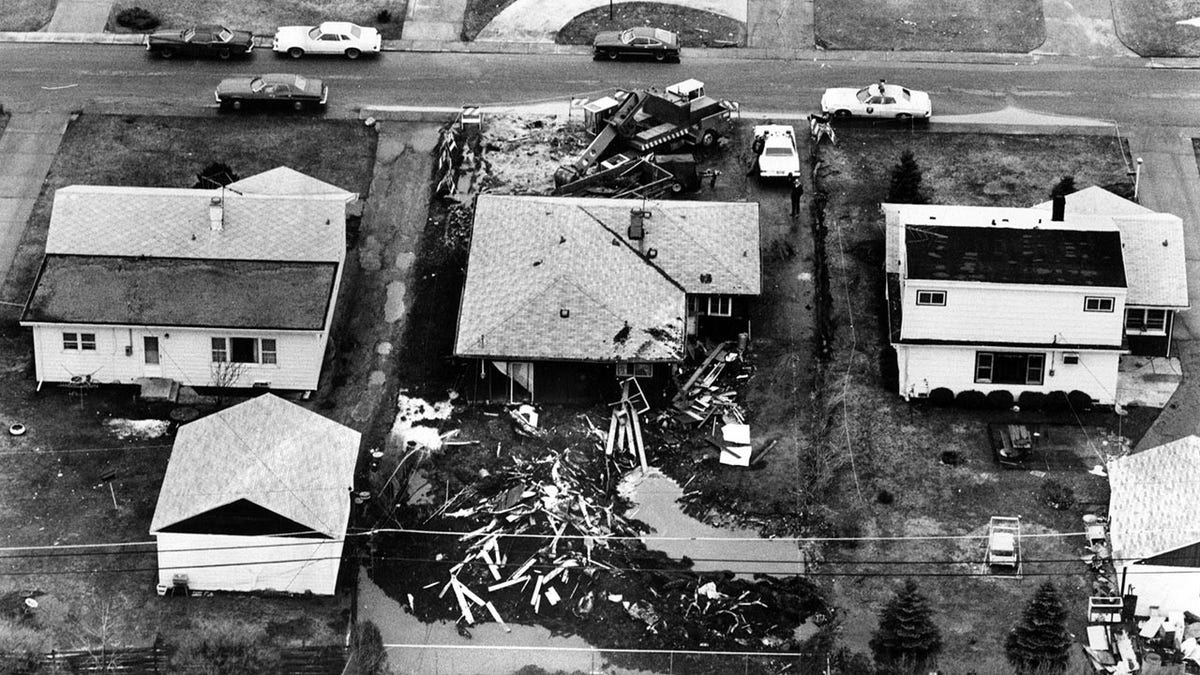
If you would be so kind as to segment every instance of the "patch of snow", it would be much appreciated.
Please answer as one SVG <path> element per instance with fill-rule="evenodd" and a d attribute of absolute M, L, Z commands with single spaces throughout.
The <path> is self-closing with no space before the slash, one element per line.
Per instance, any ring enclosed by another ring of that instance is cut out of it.
<path fill-rule="evenodd" d="M 110 419 L 105 424 L 114 435 L 123 440 L 147 440 L 161 437 L 167 434 L 170 428 L 170 421 L 163 420 L 146 419 L 142 420 Z"/>

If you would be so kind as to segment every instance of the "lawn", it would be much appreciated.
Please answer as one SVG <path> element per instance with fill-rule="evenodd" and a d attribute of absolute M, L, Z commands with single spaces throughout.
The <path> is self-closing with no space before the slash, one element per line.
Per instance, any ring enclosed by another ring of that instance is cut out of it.
<path fill-rule="evenodd" d="M 1083 566 L 1077 561 L 1082 539 L 1057 537 L 1055 533 L 1080 531 L 1080 516 L 1107 506 L 1107 483 L 1084 470 L 1114 448 L 1117 432 L 1136 440 L 1149 420 L 1143 411 L 1132 421 L 1101 410 L 1074 418 L 1028 413 L 967 411 L 904 403 L 889 386 L 881 308 L 883 234 L 878 202 L 886 195 L 890 169 L 904 149 L 911 148 L 924 172 L 923 186 L 932 203 L 1027 206 L 1044 201 L 1061 175 L 1074 175 L 1078 185 L 1128 185 L 1120 141 L 1108 136 L 1014 136 L 934 133 L 847 127 L 839 130 L 839 146 L 821 146 L 819 183 L 830 197 L 826 209 L 828 263 L 835 329 L 833 358 L 824 368 L 827 386 L 822 395 L 828 426 L 823 447 L 839 466 L 821 502 L 841 512 L 836 531 L 843 536 L 890 537 L 983 534 L 991 515 L 1021 515 L 1024 531 L 1047 535 L 1027 542 L 1026 577 L 1017 581 L 979 576 L 980 540 L 871 541 L 855 546 L 830 546 L 823 553 L 833 599 L 841 611 L 843 644 L 861 652 L 875 627 L 877 611 L 903 577 L 913 575 L 931 601 L 946 642 L 941 665 L 952 672 L 1008 673 L 1001 651 L 1002 639 L 1040 582 L 1051 578 L 1068 601 L 1073 631 L 1081 635 L 1084 599 L 1089 593 Z M 1055 434 L 1083 458 L 1076 468 L 1039 475 L 1001 470 L 991 462 L 985 423 L 1011 420 L 1057 423 Z M 1060 512 L 1036 498 L 1049 479 L 1072 491 L 1077 505 Z M 942 452 L 957 452 L 958 465 L 942 463 Z"/>
<path fill-rule="evenodd" d="M 32 377 L 32 347 L 26 332 L 14 326 L 11 307 L 0 340 L 0 406 L 8 420 L 25 424 L 30 432 L 20 437 L 3 436 L 0 447 L 6 461 L 2 488 L 7 496 L 0 514 L 5 546 L 18 546 L 145 541 L 172 438 L 122 439 L 105 424 L 109 419 L 165 419 L 169 408 L 136 402 L 134 388 L 108 387 L 78 391 L 52 386 L 38 392 Z M 0 564 L 0 639 L 7 639 L 17 618 L 48 646 L 147 645 L 160 633 L 175 646 L 190 635 L 222 630 L 260 636 L 264 645 L 335 644 L 344 636 L 349 597 L 291 599 L 229 595 L 202 599 L 157 597 L 154 547 L 137 547 L 87 555 L 57 553 L 8 555 Z M 23 296 L 41 257 L 55 188 L 75 184 L 193 187 L 196 173 L 211 161 L 225 161 L 242 177 L 284 164 L 344 188 L 365 193 L 370 184 L 375 148 L 374 132 L 355 122 L 332 122 L 309 118 L 250 117 L 217 119 L 85 115 L 71 122 L 25 234 L 9 284 L 16 296 Z M 29 592 L 38 593 L 39 608 L 34 614 L 15 611 Z"/>
<path fill-rule="evenodd" d="M 679 6 L 648 2 L 634 2 L 615 5 L 611 21 L 608 7 L 597 8 L 576 16 L 559 31 L 555 40 L 557 44 L 590 45 L 598 32 L 624 29 L 633 26 L 649 26 L 679 33 L 681 47 L 737 46 L 745 44 L 746 34 L 745 24 L 714 13 Z"/>
<path fill-rule="evenodd" d="M 1200 17 L 1200 0 L 1114 0 L 1112 5 L 1117 35 L 1124 44 L 1139 55 L 1146 57 L 1192 57 L 1200 55 L 1200 27 L 1189 25 L 1181 25 L 1176 22 Z"/>
<path fill-rule="evenodd" d="M 10 31 L 21 32 L 38 30 L 49 22 L 54 12 L 55 0 L 0 0 L 0 31 Z"/>
<path fill-rule="evenodd" d="M 175 2 L 171 0 L 117 0 L 110 15 L 107 30 L 114 32 L 130 32 L 116 24 L 115 18 L 122 9 L 136 6 L 148 10 L 160 19 L 162 28 L 180 27 L 200 23 L 217 23 L 232 28 L 248 30 L 260 35 L 272 35 L 279 25 L 311 25 L 327 20 L 343 20 L 379 29 L 384 39 L 397 39 L 401 37 L 408 0 L 326 0 L 316 3 L 299 0 L 191 0 L 187 2 Z M 387 20 L 382 22 L 385 11 Z"/>
<path fill-rule="evenodd" d="M 846 2 L 842 0 L 814 0 L 814 24 L 817 46 L 827 49 L 919 51 L 1027 52 L 1039 46 L 1046 39 L 1041 0 L 1003 0 L 996 2 L 985 0 L 864 0 L 860 2 Z"/>
<path fill-rule="evenodd" d="M 494 17 L 517 0 L 467 0 L 462 29 L 462 41 L 472 41 Z"/>

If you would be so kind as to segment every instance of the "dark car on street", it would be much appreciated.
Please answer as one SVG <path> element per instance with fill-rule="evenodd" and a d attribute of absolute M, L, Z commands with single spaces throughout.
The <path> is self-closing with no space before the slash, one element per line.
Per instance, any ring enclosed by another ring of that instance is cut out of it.
<path fill-rule="evenodd" d="M 594 39 L 593 54 L 595 59 L 607 58 L 614 60 L 624 56 L 643 57 L 652 57 L 659 61 L 679 59 L 680 53 L 678 34 L 667 30 L 648 27 L 635 27 L 621 31 L 599 32 Z"/>
<path fill-rule="evenodd" d="M 167 60 L 179 56 L 202 57 L 215 57 L 223 60 L 238 56 L 248 55 L 253 47 L 253 35 L 250 31 L 232 30 L 220 25 L 197 25 L 186 29 L 157 31 L 146 35 L 145 42 L 146 50 Z"/>
<path fill-rule="evenodd" d="M 293 74 L 266 74 L 258 76 L 248 76 L 229 78 L 220 82 L 215 92 L 216 100 L 222 110 L 240 110 L 251 106 L 274 107 L 289 107 L 295 110 L 314 109 L 324 106 L 327 100 L 328 88 L 321 80 Z"/>

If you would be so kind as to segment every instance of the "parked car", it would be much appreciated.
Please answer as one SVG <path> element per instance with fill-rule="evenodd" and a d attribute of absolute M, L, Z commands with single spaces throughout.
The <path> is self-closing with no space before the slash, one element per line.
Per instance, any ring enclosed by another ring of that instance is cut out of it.
<path fill-rule="evenodd" d="M 297 58 L 307 54 L 342 55 L 354 60 L 363 54 L 378 54 L 381 50 L 382 39 L 377 29 L 366 27 L 361 27 L 353 23 L 329 21 L 314 27 L 308 26 L 287 26 L 278 28 L 274 37 L 272 49 L 277 53 Z"/>
<path fill-rule="evenodd" d="M 759 177 L 785 177 L 800 173 L 800 159 L 797 151 L 794 128 L 789 125 L 758 125 L 753 128 L 754 146 L 757 156 Z"/>
<path fill-rule="evenodd" d="M 253 36 L 250 31 L 232 30 L 220 25 L 205 24 L 183 29 L 157 31 L 146 35 L 145 44 L 147 51 L 167 60 L 176 56 L 208 56 L 226 59 L 236 56 L 249 54 L 253 47 Z"/>
<path fill-rule="evenodd" d="M 222 109 L 240 110 L 251 105 L 272 106 L 287 106 L 297 110 L 318 108 L 327 104 L 328 88 L 321 80 L 293 74 L 265 74 L 258 76 L 228 78 L 220 82 L 216 89 L 215 95 L 217 102 Z"/>
<path fill-rule="evenodd" d="M 680 53 L 678 34 L 670 31 L 648 27 L 635 27 L 620 31 L 599 32 L 595 37 L 593 44 L 593 55 L 595 59 L 607 58 L 614 60 L 624 56 L 649 56 L 661 61 L 668 59 L 678 60 Z"/>
<path fill-rule="evenodd" d="M 860 89 L 846 88 L 836 88 L 826 89 L 821 100 L 822 111 L 839 117 L 854 116 L 863 116 L 881 118 L 908 119 L 915 118 L 928 119 L 931 115 L 931 101 L 927 93 L 887 83 L 882 80 L 878 83 Z"/>

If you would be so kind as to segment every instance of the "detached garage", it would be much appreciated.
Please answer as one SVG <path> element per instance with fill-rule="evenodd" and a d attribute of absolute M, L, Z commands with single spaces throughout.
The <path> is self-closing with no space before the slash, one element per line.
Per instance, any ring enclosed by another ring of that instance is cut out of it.
<path fill-rule="evenodd" d="M 183 585 L 192 590 L 306 592 L 325 595 L 334 594 L 348 521 L 354 470 L 360 442 L 360 433 L 268 393 L 181 427 L 173 447 L 150 530 L 157 540 L 160 592 Z"/>

